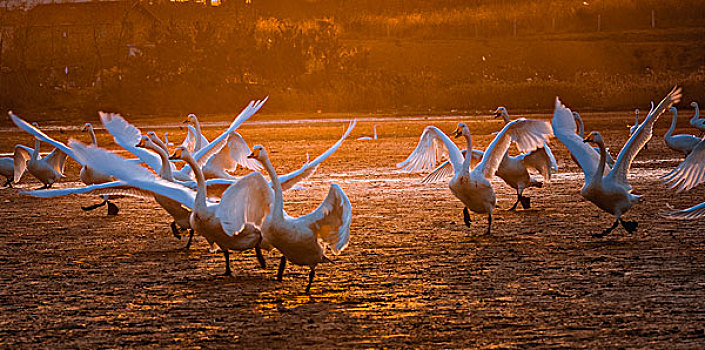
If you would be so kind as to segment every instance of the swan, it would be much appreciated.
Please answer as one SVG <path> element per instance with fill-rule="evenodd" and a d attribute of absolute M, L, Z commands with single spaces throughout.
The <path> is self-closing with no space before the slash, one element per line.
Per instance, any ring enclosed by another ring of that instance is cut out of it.
<path fill-rule="evenodd" d="M 552 134 L 550 128 L 546 122 L 526 119 L 517 119 L 506 124 L 489 145 L 478 165 L 471 169 L 471 157 L 463 157 L 459 149 L 452 140 L 439 129 L 433 126 L 426 127 L 420 138 L 417 146 L 407 159 L 396 165 L 404 171 L 415 171 L 429 169 L 435 165 L 437 156 L 443 151 L 441 144 L 447 149 L 450 161 L 454 170 L 454 175 L 449 184 L 450 191 L 465 205 L 463 212 L 465 225 L 470 226 L 470 216 L 468 209 L 481 214 L 488 214 L 488 220 L 487 235 L 491 231 L 492 213 L 496 205 L 496 199 L 494 191 L 489 180 L 494 176 L 501 161 L 513 140 L 517 141 L 517 147 L 522 153 L 542 146 Z M 456 138 L 462 136 L 466 138 L 467 150 L 472 150 L 472 143 L 469 129 L 465 123 L 459 123 L 454 133 Z"/>
<path fill-rule="evenodd" d="M 699 117 L 700 113 L 698 103 L 694 101 L 690 103 L 692 104 L 691 105 L 694 109 L 694 114 L 690 121 L 691 126 L 692 126 L 701 131 L 700 137 L 701 135 L 701 138 L 704 132 L 705 134 L 705 119 L 700 119 Z"/>
<path fill-rule="evenodd" d="M 509 156 L 507 152 L 496 171 L 496 175 L 501 178 L 504 182 L 517 191 L 517 200 L 509 210 L 515 210 L 518 204 L 521 203 L 524 210 L 530 208 L 530 198 L 523 196 L 524 189 L 531 187 L 536 187 L 541 188 L 543 183 L 532 177 L 528 171 L 529 168 L 537 170 L 542 175 L 545 180 L 550 182 L 552 170 L 557 170 L 557 163 L 548 145 L 544 146 L 535 150 L 516 156 Z M 434 181 L 451 174 L 452 169 L 450 161 L 445 161 L 432 172 L 423 179 L 422 183 Z M 471 166 L 478 162 L 482 159 L 484 152 L 477 150 L 473 150 Z M 463 156 L 466 156 L 468 150 L 462 150 Z"/>
<path fill-rule="evenodd" d="M 268 188 L 262 190 L 266 195 L 259 196 L 260 202 L 253 205 L 261 211 L 272 208 L 261 226 L 262 238 L 282 253 L 277 275 L 277 280 L 281 282 L 287 259 L 297 265 L 310 267 L 308 283 L 304 293 L 309 294 L 314 277 L 317 264 L 331 261 L 325 254 L 325 250 L 329 250 L 334 254 L 338 254 L 348 246 L 352 216 L 352 208 L 350 202 L 345 194 L 337 184 L 332 183 L 327 196 L 316 210 L 306 215 L 295 218 L 286 214 L 283 209 L 282 186 L 264 147 L 259 145 L 253 147 L 252 153 L 249 157 L 258 160 L 264 167 L 272 180 L 274 189 L 274 201 Z"/>
<path fill-rule="evenodd" d="M 73 140 L 69 144 L 86 163 L 104 173 L 109 174 L 131 186 L 162 195 L 180 203 L 190 210 L 189 224 L 196 232 L 205 237 L 210 244 L 216 243 L 223 252 L 226 265 L 225 275 L 232 275 L 229 260 L 229 250 L 243 251 L 255 248 L 260 265 L 264 266 L 265 262 L 259 248 L 261 237 L 260 231 L 246 220 L 250 218 L 264 217 L 264 213 L 250 212 L 246 205 L 250 197 L 249 188 L 253 188 L 258 183 L 268 184 L 261 173 L 253 173 L 242 178 L 227 188 L 218 204 L 207 199 L 206 181 L 198 165 L 186 148 L 179 146 L 170 158 L 183 160 L 190 164 L 196 175 L 197 188 L 195 192 L 187 187 L 161 179 L 147 169 L 131 163 L 111 152 Z"/>
<path fill-rule="evenodd" d="M 375 123 L 373 126 L 374 133 L 373 137 L 367 136 L 360 137 L 355 140 L 361 141 L 364 140 L 377 140 L 378 136 L 377 135 L 377 126 Z"/>
<path fill-rule="evenodd" d="M 677 122 L 677 108 L 672 106 L 669 110 L 672 112 L 673 116 L 671 125 L 664 137 L 666 145 L 670 148 L 676 151 L 683 153 L 686 158 L 696 145 L 700 142 L 700 138 L 696 137 L 692 135 L 686 134 L 673 135 Z"/>
<path fill-rule="evenodd" d="M 181 145 L 187 148 L 191 154 L 198 151 L 202 148 L 209 143 L 209 142 L 202 133 L 200 123 L 197 118 L 195 114 L 189 114 L 183 122 L 184 124 L 188 124 L 188 129 L 187 136 Z"/>
<path fill-rule="evenodd" d="M 12 188 L 12 183 L 15 178 L 16 170 L 20 171 L 17 176 L 17 182 L 20 180 L 26 168 L 26 163 L 33 151 L 34 150 L 23 145 L 15 145 L 13 157 L 4 157 L 0 158 L 0 174 L 6 178 L 6 182 L 2 186 Z"/>
<path fill-rule="evenodd" d="M 136 126 L 132 125 L 119 115 L 115 114 L 109 114 L 100 112 L 100 117 L 103 124 L 107 130 L 114 138 L 116 143 L 137 157 L 159 174 L 161 167 L 161 161 L 158 155 L 153 152 L 135 146 L 139 141 L 142 136 L 141 132 Z M 203 166 L 211 157 L 217 153 L 227 144 L 229 136 L 235 130 L 245 121 L 257 112 L 268 99 L 268 97 L 262 100 L 252 101 L 245 107 L 224 132 L 211 142 L 204 146 L 192 156 L 196 159 L 199 166 Z M 171 165 L 173 174 L 175 179 L 183 181 L 189 181 L 193 180 L 193 171 L 188 164 L 178 171 Z M 249 152 L 249 151 L 240 158 L 245 158 Z"/>
<path fill-rule="evenodd" d="M 678 193 L 689 190 L 705 181 L 705 138 L 694 147 L 692 152 L 687 156 L 685 160 L 670 172 L 660 178 L 671 189 L 675 189 Z M 661 215 L 671 219 L 697 219 L 705 217 L 705 202 L 704 202 L 689 208 L 670 212 Z"/>
<path fill-rule="evenodd" d="M 654 124 L 660 115 L 669 107 L 680 100 L 682 90 L 678 87 L 674 87 L 652 112 L 647 115 L 644 121 L 626 143 L 620 152 L 614 167 L 605 176 L 606 160 L 606 152 L 603 139 L 599 132 L 592 131 L 584 141 L 575 132 L 575 121 L 570 110 L 563 105 L 557 97 L 552 122 L 553 131 L 556 136 L 569 150 L 577 160 L 584 173 L 585 183 L 581 190 L 581 195 L 601 209 L 615 216 L 616 220 L 613 225 L 595 236 L 600 237 L 607 235 L 620 224 L 630 233 L 636 232 L 638 223 L 633 221 L 629 222 L 622 220 L 622 215 L 628 211 L 632 206 L 640 201 L 641 196 L 632 194 L 632 189 L 628 181 L 627 176 L 632 162 L 645 143 L 651 138 Z M 586 142 L 595 143 L 600 149 L 599 157 Z"/>
<path fill-rule="evenodd" d="M 87 185 L 105 183 L 115 181 L 112 177 L 99 173 L 84 165 L 83 164 L 80 173 L 80 180 Z M 119 211 L 118 207 L 110 201 L 108 196 L 103 196 L 103 202 L 98 204 L 85 207 L 81 207 L 84 211 L 88 211 L 96 209 L 104 205 L 108 205 L 108 215 L 117 215 Z M 85 123 L 85 124 L 81 131 L 89 133 L 91 140 L 91 144 L 98 147 L 97 140 L 93 127 L 91 123 Z"/>
<path fill-rule="evenodd" d="M 583 121 L 581 117 L 577 111 L 573 111 L 573 116 L 578 125 L 577 132 L 578 136 L 582 139 L 586 138 L 585 137 L 584 132 L 584 126 Z M 612 156 L 609 148 L 606 148 L 606 163 L 610 168 L 614 166 L 614 160 Z M 599 151 L 598 147 L 592 147 L 599 156 Z M 579 165 L 577 161 L 571 153 L 571 157 L 574 162 Z M 632 132 L 630 135 L 634 133 Z"/>
<path fill-rule="evenodd" d="M 23 157 L 15 162 L 16 168 L 14 175 L 15 182 L 18 182 L 25 169 L 44 184 L 41 189 L 49 188 L 61 179 L 65 177 L 63 174 L 67 153 L 62 149 L 53 144 L 51 139 L 38 129 L 36 123 L 31 125 L 18 117 L 11 110 L 8 113 L 13 121 L 17 126 L 35 136 L 35 146 L 32 153 L 28 154 L 23 152 L 18 153 Z M 40 152 L 41 141 L 47 142 L 55 146 L 54 150 L 46 156 L 42 158 Z"/>
<path fill-rule="evenodd" d="M 497 118 L 501 117 L 504 120 L 505 124 L 510 122 L 511 120 L 509 115 L 505 107 L 501 106 L 499 107 L 498 107 L 494 113 L 494 117 Z"/>

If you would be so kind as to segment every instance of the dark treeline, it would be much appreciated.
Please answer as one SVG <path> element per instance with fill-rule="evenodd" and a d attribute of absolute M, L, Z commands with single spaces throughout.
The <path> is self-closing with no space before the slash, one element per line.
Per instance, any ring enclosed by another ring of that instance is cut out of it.
<path fill-rule="evenodd" d="M 100 2 L 39 5 L 30 9 L 9 8 L 0 11 L 0 107 L 51 114 L 93 114 L 98 108 L 140 114 L 232 112 L 250 98 L 270 95 L 269 112 L 363 112 L 444 113 L 488 108 L 511 100 L 520 109 L 550 108 L 550 99 L 558 93 L 574 97 L 575 103 L 596 108 L 626 108 L 675 82 L 699 87 L 705 79 L 702 31 L 705 18 L 705 0 L 672 1 L 630 0 L 585 2 L 561 0 L 520 1 L 516 0 L 437 1 L 403 0 L 238 1 L 226 0 L 217 6 L 196 2 Z M 545 49 L 571 53 L 574 63 L 557 67 L 560 55 L 547 54 Z M 631 57 L 618 61 L 609 60 L 611 54 Z M 695 43 L 673 46 L 673 39 Z M 632 92 L 633 100 L 615 96 Z M 436 52 L 435 42 L 447 43 Z"/>

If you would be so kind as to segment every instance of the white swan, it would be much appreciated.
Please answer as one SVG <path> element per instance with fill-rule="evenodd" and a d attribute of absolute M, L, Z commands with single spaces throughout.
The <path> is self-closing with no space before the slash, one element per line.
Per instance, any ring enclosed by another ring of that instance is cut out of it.
<path fill-rule="evenodd" d="M 269 188 L 260 188 L 260 191 L 266 194 L 258 197 L 260 201 L 254 205 L 260 211 L 270 209 L 271 204 L 271 211 L 266 217 L 261 227 L 263 239 L 283 253 L 278 270 L 277 279 L 281 281 L 287 259 L 297 265 L 310 267 L 309 279 L 305 292 L 309 295 L 311 285 L 314 278 L 317 264 L 331 261 L 325 254 L 325 250 L 329 250 L 334 254 L 338 254 L 347 247 L 349 240 L 352 209 L 350 202 L 345 194 L 337 184 L 331 184 L 328 194 L 318 208 L 309 214 L 296 218 L 291 217 L 284 212 L 283 205 L 282 186 L 263 146 L 258 145 L 253 148 L 253 152 L 249 157 L 256 159 L 261 162 L 272 180 L 274 189 L 274 200 L 272 201 Z M 251 198 L 250 203 L 256 203 Z"/>
<path fill-rule="evenodd" d="M 416 171 L 429 169 L 435 165 L 437 157 L 443 152 L 442 143 L 447 150 L 455 174 L 448 184 L 451 191 L 465 206 L 463 210 L 465 224 L 470 227 L 470 216 L 468 209 L 476 213 L 488 214 L 488 222 L 487 235 L 491 232 L 492 212 L 496 205 L 495 194 L 490 182 L 510 145 L 511 141 L 516 141 L 518 150 L 525 152 L 542 146 L 548 139 L 552 133 L 546 122 L 534 120 L 519 119 L 507 123 L 490 144 L 485 152 L 479 164 L 471 170 L 471 157 L 463 157 L 459 149 L 452 140 L 436 127 L 430 126 L 425 129 L 416 148 L 405 160 L 396 165 L 406 171 Z M 472 150 L 472 144 L 470 132 L 466 124 L 460 122 L 455 132 L 455 137 L 466 136 L 467 150 Z"/>
<path fill-rule="evenodd" d="M 13 157 L 4 157 L 0 158 L 0 174 L 6 178 L 6 182 L 2 186 L 12 188 L 12 184 L 15 178 L 18 179 L 14 182 L 19 182 L 26 169 L 26 164 L 34 150 L 23 145 L 15 145 Z"/>
<path fill-rule="evenodd" d="M 367 136 L 360 137 L 355 140 L 361 141 L 364 140 L 377 140 L 378 137 L 377 132 L 377 124 L 374 124 L 373 127 L 374 132 L 373 137 Z"/>
<path fill-rule="evenodd" d="M 663 176 L 662 181 L 671 189 L 675 189 L 678 193 L 692 189 L 705 181 L 705 138 L 694 147 L 692 152 L 687 156 L 685 160 L 670 172 Z M 705 217 L 705 202 L 704 202 L 689 208 L 670 212 L 661 215 L 671 219 L 697 219 Z"/>
<path fill-rule="evenodd" d="M 580 138 L 583 139 L 585 138 L 584 131 L 584 124 L 582 119 L 578 112 L 573 111 L 573 116 L 576 121 L 578 125 L 577 133 Z M 614 160 L 612 156 L 609 148 L 606 148 L 606 163 L 610 168 L 614 166 Z M 598 147 L 593 147 L 593 148 L 598 156 L 600 152 Z M 577 161 L 571 153 L 571 157 L 574 162 L 579 165 Z M 634 133 L 631 131 L 630 135 Z"/>
<path fill-rule="evenodd" d="M 131 163 L 111 152 L 71 140 L 70 145 L 87 164 L 132 186 L 164 196 L 180 203 L 192 211 L 189 220 L 191 227 L 211 244 L 216 243 L 223 251 L 226 264 L 225 275 L 232 275 L 229 260 L 229 250 L 243 251 L 255 248 L 260 265 L 265 264 L 259 249 L 261 238 L 260 231 L 250 224 L 246 224 L 248 218 L 264 217 L 264 213 L 257 214 L 248 211 L 246 199 L 251 197 L 247 189 L 255 187 L 258 182 L 267 186 L 267 182 L 260 173 L 253 173 L 244 177 L 229 187 L 223 194 L 219 203 L 207 201 L 206 182 L 197 163 L 184 147 L 178 147 L 171 158 L 178 158 L 190 164 L 196 173 L 197 188 L 195 192 L 189 188 L 159 178 L 146 169 Z"/>
<path fill-rule="evenodd" d="M 700 142 L 700 138 L 696 137 L 692 135 L 685 134 L 673 135 L 675 129 L 677 124 L 677 111 L 676 107 L 671 107 L 669 110 L 673 113 L 672 122 L 670 127 L 664 136 L 665 142 L 668 147 L 676 151 L 683 153 L 686 158 L 696 145 Z"/>
<path fill-rule="evenodd" d="M 691 126 L 692 126 L 701 131 L 701 136 L 700 134 L 701 138 L 704 132 L 705 134 L 705 119 L 702 119 L 699 117 L 700 115 L 699 107 L 697 102 L 693 101 L 691 105 L 694 109 L 694 114 L 690 121 Z"/>
<path fill-rule="evenodd" d="M 80 172 L 80 180 L 87 185 L 105 183 L 115 181 L 112 177 L 100 173 L 93 170 L 92 168 L 82 165 Z M 117 215 L 119 211 L 117 206 L 109 200 L 109 196 L 102 196 L 103 202 L 91 206 L 81 207 L 84 211 L 88 211 L 96 209 L 104 205 L 108 205 L 108 215 Z M 85 124 L 81 131 L 84 132 L 88 132 L 91 138 L 91 144 L 94 146 L 98 146 L 97 139 L 91 123 L 85 123 Z"/>
<path fill-rule="evenodd" d="M 658 117 L 669 107 L 680 100 L 681 88 L 675 87 L 669 93 L 659 104 L 657 108 L 647 115 L 644 121 L 626 143 L 620 152 L 613 169 L 605 176 L 605 165 L 606 153 L 602 136 L 597 132 L 591 132 L 585 140 L 581 140 L 575 132 L 575 121 L 570 110 L 561 104 L 557 97 L 552 125 L 555 135 L 569 150 L 577 160 L 584 173 L 585 183 L 581 190 L 581 195 L 601 209 L 615 216 L 616 220 L 613 225 L 596 236 L 603 236 L 608 234 L 621 223 L 626 230 L 631 233 L 637 229 L 637 222 L 628 222 L 621 219 L 622 215 L 628 211 L 634 204 L 638 203 L 641 197 L 630 193 L 632 189 L 628 181 L 627 176 L 632 162 L 645 143 L 651 138 L 654 124 Z M 600 150 L 599 158 L 592 149 L 586 142 L 596 143 Z"/>
<path fill-rule="evenodd" d="M 185 139 L 181 145 L 187 148 L 190 153 L 194 153 L 198 151 L 210 142 L 206 138 L 202 133 L 202 130 L 198 119 L 195 114 L 189 114 L 186 119 L 183 123 L 188 124 L 188 130 L 187 135 Z M 190 125 L 193 124 L 193 127 Z"/>
<path fill-rule="evenodd" d="M 497 170 L 496 175 L 501 178 L 504 182 L 517 191 L 517 200 L 509 210 L 515 210 L 518 204 L 521 203 L 524 210 L 530 208 L 530 198 L 522 195 L 525 188 L 536 187 L 541 188 L 544 184 L 530 175 L 527 169 L 534 169 L 540 173 L 546 182 L 550 182 L 552 171 L 557 169 L 557 163 L 548 145 L 544 146 L 535 150 L 516 156 L 510 156 L 506 153 Z M 423 179 L 422 183 L 436 181 L 450 174 L 452 170 L 450 161 L 445 161 L 432 172 Z M 473 150 L 471 167 L 482 159 L 484 152 L 477 150 Z M 462 150 L 463 156 L 467 156 L 467 150 Z"/>
<path fill-rule="evenodd" d="M 26 161 L 18 159 L 15 163 L 16 167 L 14 182 L 18 182 L 25 169 L 36 178 L 43 183 L 42 189 L 49 188 L 61 179 L 65 177 L 63 174 L 68 147 L 62 144 L 64 149 L 56 146 L 55 141 L 47 136 L 36 127 L 36 123 L 31 125 L 18 117 L 11 110 L 8 113 L 13 121 L 17 126 L 35 136 L 35 146 L 32 153 Z M 43 158 L 40 155 L 40 148 L 41 144 L 40 139 L 55 146 L 53 151 Z M 20 152 L 24 158 L 27 154 Z"/>

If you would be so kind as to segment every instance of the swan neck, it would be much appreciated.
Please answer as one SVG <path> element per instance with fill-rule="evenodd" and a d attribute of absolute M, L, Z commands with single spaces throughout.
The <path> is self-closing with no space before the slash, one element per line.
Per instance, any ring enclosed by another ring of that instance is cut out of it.
<path fill-rule="evenodd" d="M 157 137 L 155 137 L 150 139 L 163 150 L 167 153 L 169 152 L 168 146 L 162 140 Z"/>
<path fill-rule="evenodd" d="M 98 145 L 96 136 L 92 127 L 89 128 L 89 132 L 91 139 L 92 145 L 97 147 Z"/>
<path fill-rule="evenodd" d="M 35 138 L 34 150 L 33 151 L 31 159 L 33 160 L 37 160 L 39 159 L 40 149 L 41 142 L 37 139 Z"/>
<path fill-rule="evenodd" d="M 283 218 L 283 192 L 281 184 L 276 172 L 268 157 L 265 157 L 263 164 L 264 167 L 268 173 L 272 182 L 275 195 L 273 209 L 271 213 L 274 216 L 278 218 Z"/>
<path fill-rule="evenodd" d="M 196 142 L 195 146 L 197 151 L 201 149 L 204 145 L 202 145 L 202 133 L 200 123 L 197 118 L 197 117 L 194 116 L 194 126 L 197 132 L 196 138 Z"/>
<path fill-rule="evenodd" d="M 582 118 L 578 116 L 577 115 L 575 119 L 576 119 L 578 123 L 578 135 L 582 138 L 584 138 L 584 124 Z"/>
<path fill-rule="evenodd" d="M 699 118 L 699 107 L 697 103 L 694 103 L 694 110 L 695 114 L 694 115 L 691 119 L 691 121 L 697 121 Z"/>
<path fill-rule="evenodd" d="M 195 199 L 195 209 L 203 210 L 207 208 L 206 199 L 207 195 L 207 191 L 205 179 L 202 170 L 191 155 L 187 153 L 186 157 L 183 157 L 183 160 L 186 161 L 194 172 L 196 177 L 197 187 L 197 193 Z"/>
<path fill-rule="evenodd" d="M 463 161 L 462 168 L 461 170 L 463 174 L 468 173 L 469 173 L 472 159 L 472 142 L 471 135 L 465 135 L 466 140 L 467 152 Z"/>
<path fill-rule="evenodd" d="M 174 181 L 173 175 L 169 158 L 168 157 L 168 153 L 163 150 L 159 145 L 154 145 L 157 147 L 149 147 L 158 154 L 161 160 L 162 164 L 160 171 L 160 177 L 165 180 L 172 182 Z"/>
<path fill-rule="evenodd" d="M 596 172 L 595 176 L 593 178 L 593 182 L 601 182 L 602 180 L 606 164 L 606 150 L 603 142 L 599 142 L 598 145 L 600 152 L 600 158 Z"/>
<path fill-rule="evenodd" d="M 677 111 L 674 110 L 673 112 L 672 121 L 671 125 L 667 132 L 666 131 L 665 137 L 671 137 L 673 133 L 675 130 L 677 122 Z"/>
<path fill-rule="evenodd" d="M 377 125 L 374 125 L 373 130 L 374 128 L 374 138 L 376 141 L 377 137 Z"/>
<path fill-rule="evenodd" d="M 510 123 L 511 121 L 508 115 L 509 114 L 503 113 L 502 112 L 502 117 L 505 123 Z"/>

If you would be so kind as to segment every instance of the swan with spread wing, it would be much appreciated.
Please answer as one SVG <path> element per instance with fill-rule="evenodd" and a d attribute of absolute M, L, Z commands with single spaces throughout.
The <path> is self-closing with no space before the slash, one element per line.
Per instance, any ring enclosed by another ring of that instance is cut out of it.
<path fill-rule="evenodd" d="M 652 136 L 653 126 L 659 116 L 673 104 L 679 102 L 681 97 L 681 89 L 675 86 L 655 109 L 648 114 L 620 151 L 614 167 L 605 175 L 606 169 L 606 152 L 602 136 L 596 131 L 591 132 L 584 141 L 575 132 L 576 126 L 571 110 L 565 107 L 557 97 L 552 121 L 552 125 L 555 136 L 565 145 L 578 162 L 584 173 L 585 183 L 581 190 L 581 195 L 601 209 L 615 216 L 616 220 L 613 225 L 595 236 L 601 237 L 607 235 L 621 223 L 626 230 L 631 233 L 636 231 L 638 223 L 633 221 L 625 221 L 621 218 L 631 207 L 640 201 L 641 196 L 632 194 L 632 188 L 627 178 L 632 162 L 638 153 Z M 596 144 L 600 150 L 599 156 L 594 151 L 588 142 Z"/>
<path fill-rule="evenodd" d="M 705 182 L 705 138 L 696 145 L 686 159 L 670 172 L 663 176 L 662 180 L 670 189 L 674 189 L 679 193 L 683 191 L 687 191 Z M 662 215 L 671 219 L 697 219 L 705 217 L 705 202 L 704 202 L 689 208 L 673 211 Z"/>
<path fill-rule="evenodd" d="M 449 183 L 450 190 L 464 205 L 463 213 L 465 225 L 470 226 L 470 215 L 468 210 L 481 214 L 488 214 L 488 220 L 487 235 L 491 232 L 492 213 L 496 205 L 496 197 L 490 181 L 495 174 L 512 141 L 517 142 L 517 148 L 522 152 L 528 152 L 544 145 L 552 133 L 550 128 L 546 122 L 536 120 L 518 119 L 506 124 L 490 144 L 484 153 L 478 165 L 471 169 L 472 157 L 463 157 L 461 151 L 450 138 L 439 129 L 433 126 L 426 127 L 420 138 L 418 145 L 408 158 L 396 165 L 406 171 L 419 171 L 428 170 L 435 166 L 437 157 L 446 149 L 448 153 L 450 162 L 453 166 L 454 174 Z M 459 123 L 454 133 L 456 138 L 462 136 L 466 138 L 467 150 L 472 150 L 472 143 L 471 136 L 468 126 L 464 123 Z"/>

